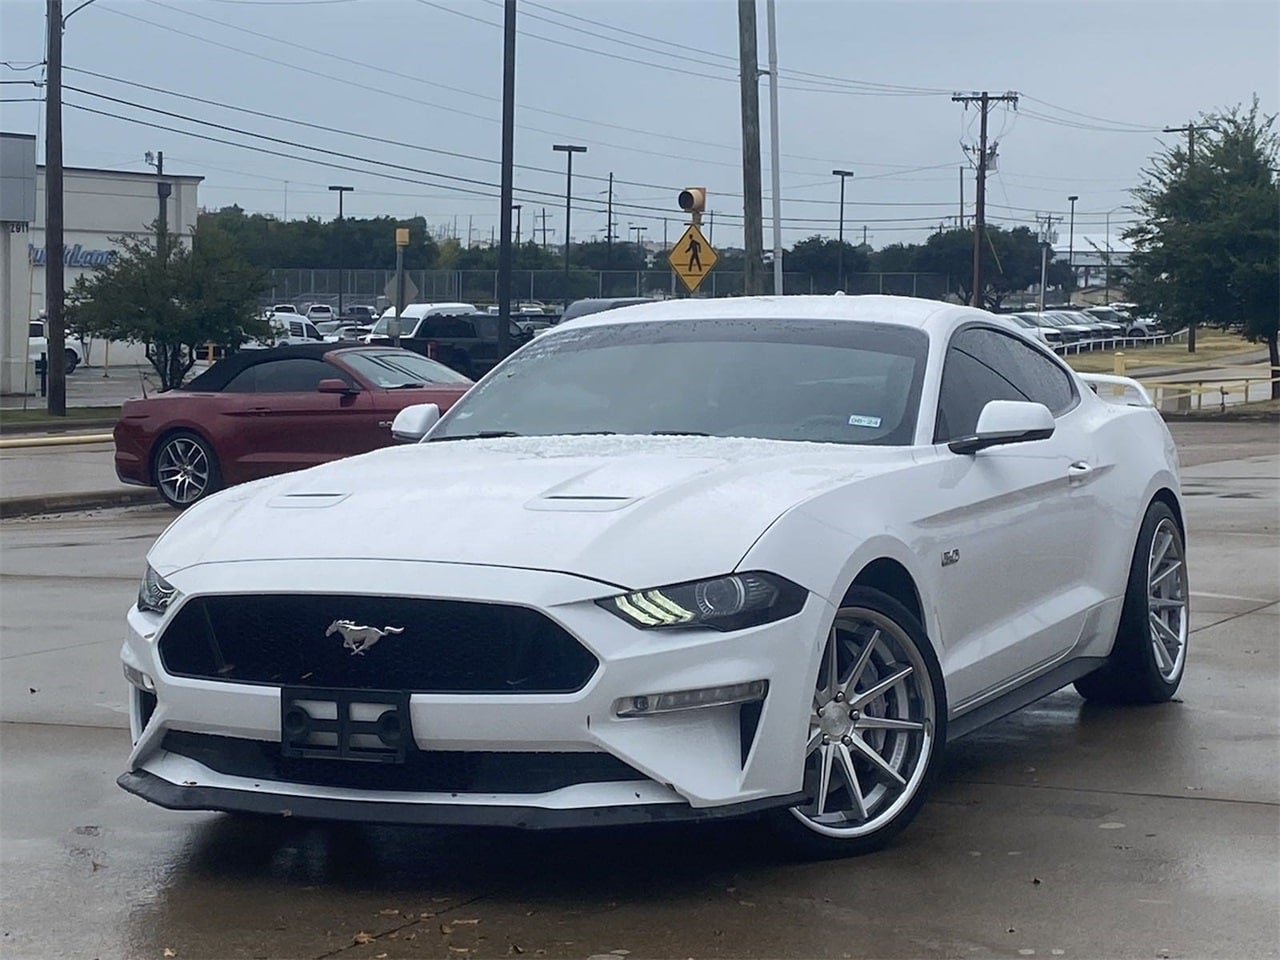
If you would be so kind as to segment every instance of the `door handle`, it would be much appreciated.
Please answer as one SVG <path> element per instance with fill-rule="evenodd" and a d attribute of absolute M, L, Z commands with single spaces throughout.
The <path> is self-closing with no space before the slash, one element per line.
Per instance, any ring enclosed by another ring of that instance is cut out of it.
<path fill-rule="evenodd" d="M 1068 480 L 1072 483 L 1082 483 L 1090 477 L 1094 470 L 1093 466 L 1087 462 L 1082 460 L 1078 460 L 1071 463 L 1068 468 Z"/>

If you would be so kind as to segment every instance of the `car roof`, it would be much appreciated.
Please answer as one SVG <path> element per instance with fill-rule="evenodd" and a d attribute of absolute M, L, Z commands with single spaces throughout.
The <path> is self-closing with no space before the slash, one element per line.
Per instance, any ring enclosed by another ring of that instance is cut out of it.
<path fill-rule="evenodd" d="M 338 342 L 312 343 L 283 345 L 260 350 L 241 350 L 218 361 L 179 389 L 194 392 L 219 392 L 236 376 L 244 370 L 260 363 L 279 360 L 300 358 L 322 360 L 329 354 L 355 351 L 360 352 L 410 352 L 388 347 Z"/>
<path fill-rule="evenodd" d="M 920 328 L 966 319 L 992 319 L 993 315 L 984 310 L 927 299 L 878 295 L 836 295 L 827 296 L 813 295 L 699 299 L 676 299 L 623 307 L 562 321 L 556 328 L 598 326 L 625 323 L 697 319 L 840 320 L 885 323 Z"/>
<path fill-rule="evenodd" d="M 401 319 L 420 319 L 428 315 L 469 315 L 479 313 L 478 309 L 472 303 L 454 302 L 412 303 L 404 307 L 401 313 Z M 395 307 L 388 307 L 381 316 L 395 316 Z"/>

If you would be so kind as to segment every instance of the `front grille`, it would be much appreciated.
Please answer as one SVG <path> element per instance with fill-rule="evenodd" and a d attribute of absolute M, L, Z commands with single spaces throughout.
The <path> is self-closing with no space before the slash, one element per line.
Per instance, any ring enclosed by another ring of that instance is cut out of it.
<path fill-rule="evenodd" d="M 422 792 L 494 793 L 530 794 L 547 792 L 576 784 L 644 780 L 644 775 L 613 756 L 605 753 L 545 752 L 534 753 L 424 751 L 410 750 L 403 764 L 358 763 L 338 760 L 282 757 L 279 743 L 169 730 L 162 741 L 163 749 L 189 758 L 221 773 L 261 780 L 341 788 Z"/>
<path fill-rule="evenodd" d="M 165 669 L 172 675 L 225 682 L 437 693 L 569 693 L 583 688 L 599 664 L 595 657 L 558 624 L 530 608 L 474 602 L 342 595 L 253 595 L 198 597 L 187 602 L 161 636 L 158 649 Z M 332 628 L 339 620 L 389 631 L 361 650 L 363 639 Z"/>

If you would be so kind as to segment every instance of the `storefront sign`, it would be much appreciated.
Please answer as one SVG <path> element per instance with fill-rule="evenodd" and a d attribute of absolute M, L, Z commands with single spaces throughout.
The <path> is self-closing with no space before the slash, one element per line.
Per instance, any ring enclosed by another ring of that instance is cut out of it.
<path fill-rule="evenodd" d="M 108 249 L 85 249 L 79 244 L 64 248 L 64 265 L 69 267 L 90 268 L 98 268 L 107 266 L 113 263 L 118 255 L 117 251 Z M 46 262 L 46 250 L 42 247 L 38 248 L 33 245 L 28 245 L 29 263 L 38 266 L 44 266 Z"/>

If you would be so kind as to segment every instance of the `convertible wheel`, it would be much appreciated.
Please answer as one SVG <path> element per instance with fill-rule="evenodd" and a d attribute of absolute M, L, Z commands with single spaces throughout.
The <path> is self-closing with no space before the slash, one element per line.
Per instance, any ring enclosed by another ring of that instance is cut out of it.
<path fill-rule="evenodd" d="M 1169 700 L 1177 690 L 1184 672 L 1189 632 L 1189 585 L 1182 532 L 1171 509 L 1158 501 L 1149 507 L 1139 534 L 1129 574 L 1119 627 L 1111 654 L 1103 667 L 1075 682 L 1076 690 L 1088 700 L 1111 703 L 1157 703 Z"/>
<path fill-rule="evenodd" d="M 938 767 L 945 736 L 946 707 L 941 672 L 924 630 L 906 608 L 880 591 L 854 587 L 838 612 L 826 643 L 811 709 L 805 761 L 805 804 L 774 814 L 774 823 L 797 850 L 811 857 L 836 857 L 866 852 L 884 845 L 917 814 Z"/>
<path fill-rule="evenodd" d="M 176 509 L 184 509 L 221 487 L 216 458 L 209 446 L 195 434 L 183 432 L 174 434 L 165 439 L 156 457 L 154 475 L 157 488 L 164 500 Z"/>

